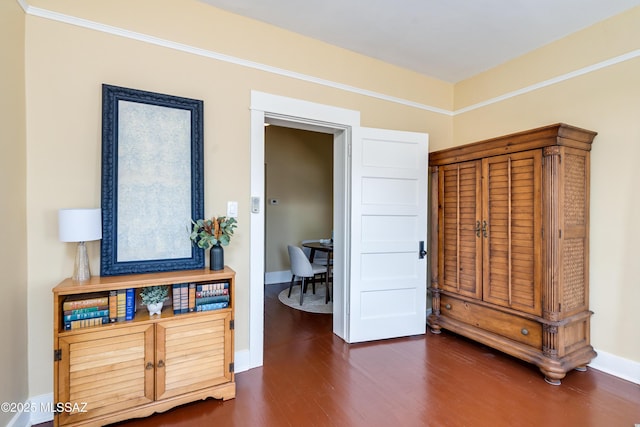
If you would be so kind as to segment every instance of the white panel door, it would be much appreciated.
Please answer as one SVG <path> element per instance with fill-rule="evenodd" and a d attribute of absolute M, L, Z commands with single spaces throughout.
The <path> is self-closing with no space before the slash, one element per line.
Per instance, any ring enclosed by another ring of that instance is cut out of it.
<path fill-rule="evenodd" d="M 426 248 L 427 236 L 427 182 L 428 134 L 365 128 L 354 128 L 352 137 L 351 174 L 351 201 L 349 295 L 348 331 L 349 342 L 358 342 L 421 334 L 426 332 L 426 278 L 427 258 L 421 253 L 421 248 Z"/>

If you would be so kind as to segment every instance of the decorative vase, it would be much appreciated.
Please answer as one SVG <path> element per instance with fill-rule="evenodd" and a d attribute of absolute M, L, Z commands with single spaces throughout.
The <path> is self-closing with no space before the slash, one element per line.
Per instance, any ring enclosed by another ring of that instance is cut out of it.
<path fill-rule="evenodd" d="M 215 245 L 210 248 L 210 269 L 216 271 L 224 269 L 224 252 L 222 247 L 219 243 Z"/>
<path fill-rule="evenodd" d="M 149 312 L 149 315 L 152 316 L 156 314 L 160 315 L 163 307 L 163 301 L 160 302 L 147 304 L 147 308 Z"/>

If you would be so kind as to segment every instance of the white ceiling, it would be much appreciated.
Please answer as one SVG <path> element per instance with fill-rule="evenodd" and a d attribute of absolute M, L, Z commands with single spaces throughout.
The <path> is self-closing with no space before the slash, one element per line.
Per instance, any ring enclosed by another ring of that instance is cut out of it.
<path fill-rule="evenodd" d="M 640 4 L 640 0 L 200 0 L 215 7 L 264 22 L 449 82 L 458 82 Z"/>

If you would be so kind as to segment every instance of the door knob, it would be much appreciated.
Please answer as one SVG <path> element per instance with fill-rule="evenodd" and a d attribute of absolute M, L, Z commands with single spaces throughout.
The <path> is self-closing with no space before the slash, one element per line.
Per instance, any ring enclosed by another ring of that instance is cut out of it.
<path fill-rule="evenodd" d="M 425 249 L 424 241 L 420 241 L 419 244 L 419 259 L 423 259 L 427 254 L 427 252 Z"/>

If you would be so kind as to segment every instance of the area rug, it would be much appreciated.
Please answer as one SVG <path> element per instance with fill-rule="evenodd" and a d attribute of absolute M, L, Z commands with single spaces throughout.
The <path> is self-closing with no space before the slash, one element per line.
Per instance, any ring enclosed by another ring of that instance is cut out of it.
<path fill-rule="evenodd" d="M 316 294 L 312 293 L 311 285 L 308 286 L 307 291 L 304 295 L 302 307 L 300 304 L 300 285 L 294 285 L 290 298 L 287 297 L 288 293 L 288 287 L 279 293 L 278 297 L 281 302 L 291 308 L 307 312 L 328 314 L 332 313 L 332 300 L 325 304 L 325 291 L 326 285 L 324 284 L 316 284 Z"/>

